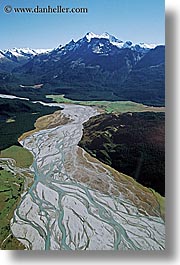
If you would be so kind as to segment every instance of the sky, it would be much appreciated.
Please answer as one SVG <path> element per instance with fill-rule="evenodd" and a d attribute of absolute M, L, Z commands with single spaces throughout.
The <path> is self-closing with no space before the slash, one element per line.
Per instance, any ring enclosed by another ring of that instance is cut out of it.
<path fill-rule="evenodd" d="M 82 37 L 88 32 L 92 32 L 99 34 L 106 32 L 124 41 L 130 40 L 136 43 L 142 42 L 151 43 L 164 44 L 165 40 L 165 19 L 164 0 L 0 0 L 0 23 L 1 27 L 0 36 L 0 50 L 16 47 L 43 48 L 54 48 L 60 45 L 64 45 L 73 39 L 75 41 Z M 12 12 L 8 14 L 4 12 L 4 7 L 9 4 L 13 7 L 36 7 L 37 5 L 40 7 L 45 7 L 49 5 L 52 7 L 59 5 L 72 8 L 77 7 L 83 7 L 88 8 L 88 13 L 84 14 L 25 14 Z"/>

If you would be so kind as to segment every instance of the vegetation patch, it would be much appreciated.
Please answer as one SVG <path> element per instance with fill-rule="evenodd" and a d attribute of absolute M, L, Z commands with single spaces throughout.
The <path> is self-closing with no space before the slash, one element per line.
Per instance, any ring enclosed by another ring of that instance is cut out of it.
<path fill-rule="evenodd" d="M 30 176 L 28 173 L 20 176 L 19 174 L 15 175 L 13 173 L 3 169 L 4 168 L 0 167 L 0 184 L 1 182 L 0 189 L 0 249 L 10 249 L 8 250 L 24 249 L 24 247 L 13 235 L 10 228 L 10 222 L 13 217 L 14 212 L 20 200 L 22 192 L 24 191 L 26 185 L 25 184 L 26 177 L 29 178 Z M 12 146 L 0 152 L 0 158 L 10 158 L 16 160 L 16 166 L 22 168 L 26 168 L 30 166 L 33 162 L 33 157 L 31 153 L 27 150 L 22 147 L 18 146 Z"/>
<path fill-rule="evenodd" d="M 161 215 L 165 221 L 165 197 L 162 197 L 159 193 L 155 192 L 152 188 L 151 190 L 152 192 L 156 198 L 157 202 L 159 203 L 159 207 L 160 209 Z"/>
<path fill-rule="evenodd" d="M 33 156 L 28 150 L 23 148 L 24 147 L 16 146 L 12 146 L 0 152 L 0 158 L 11 158 L 15 160 L 16 161 L 16 165 L 17 167 L 26 168 L 30 166 L 33 162 Z"/>
<path fill-rule="evenodd" d="M 10 227 L 10 220 L 12 219 L 14 211 L 20 199 L 20 196 L 23 190 L 23 185 L 24 181 L 23 177 L 13 175 L 12 173 L 7 171 L 0 168 L 0 184 L 1 182 L 0 189 L 0 249 L 10 249 L 8 250 L 24 249 L 24 247 L 17 239 L 13 237 Z"/>
<path fill-rule="evenodd" d="M 60 103 L 75 104 L 91 106 L 95 106 L 100 108 L 106 112 L 107 113 L 111 113 L 116 112 L 116 113 L 135 112 L 144 112 L 149 111 L 160 112 L 164 112 L 166 108 L 162 107 L 152 107 L 148 106 L 138 103 L 130 101 L 78 101 L 69 99 L 64 97 L 64 95 L 47 95 L 46 97 L 50 99 L 53 99 L 53 101 Z"/>
<path fill-rule="evenodd" d="M 100 160 L 102 162 L 121 172 L 134 178 L 138 182 L 145 186 L 154 190 L 164 196 L 165 194 L 165 113 L 145 112 L 143 113 L 106 114 L 102 114 L 92 118 L 84 124 L 84 131 L 83 136 L 79 144 L 79 146 L 83 148 L 93 156 Z"/>
<path fill-rule="evenodd" d="M 70 119 L 62 114 L 61 111 L 57 111 L 52 114 L 46 115 L 39 118 L 37 120 L 35 123 L 35 129 L 24 133 L 19 137 L 18 141 L 20 141 L 27 137 L 33 133 L 37 132 L 41 130 L 47 129 L 54 128 L 58 126 L 67 124 L 70 120 Z"/>
<path fill-rule="evenodd" d="M 35 104 L 29 101 L 16 99 L 8 99 L 0 98 L 0 107 L 1 111 L 0 118 L 0 150 L 3 150 L 13 145 L 19 145 L 18 140 L 19 137 L 25 132 L 34 129 L 34 124 L 39 117 L 46 115 L 51 114 L 60 109 L 61 108 L 55 107 L 43 106 L 43 105 L 39 103 L 35 103 Z M 6 122 L 8 121 L 12 121 L 13 119 L 13 122 Z"/>

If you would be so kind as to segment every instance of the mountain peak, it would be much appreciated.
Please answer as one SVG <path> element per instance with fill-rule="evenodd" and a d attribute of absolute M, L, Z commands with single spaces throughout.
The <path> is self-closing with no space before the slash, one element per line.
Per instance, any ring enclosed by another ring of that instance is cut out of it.
<path fill-rule="evenodd" d="M 84 38 L 87 42 L 91 42 L 91 40 L 95 38 L 96 39 L 105 39 L 109 40 L 110 43 L 115 46 L 121 49 L 124 48 L 128 48 L 132 50 L 136 50 L 140 51 L 141 50 L 142 52 L 146 52 L 151 49 L 153 49 L 157 46 L 159 45 L 155 44 L 139 43 L 136 43 L 138 44 L 131 42 L 133 41 L 127 40 L 129 41 L 124 41 L 120 40 L 107 32 L 102 33 L 104 34 L 99 35 L 92 32 L 88 32 L 85 36 Z"/>
<path fill-rule="evenodd" d="M 109 32 L 104 32 L 103 34 L 99 35 L 92 32 L 88 32 L 85 36 L 85 37 L 88 41 L 89 43 L 93 38 L 102 39 L 107 39 L 111 42 L 112 41 L 117 42 L 115 41 L 122 42 L 120 41 L 116 38 L 108 33 Z"/>
<path fill-rule="evenodd" d="M 85 36 L 85 37 L 88 41 L 89 42 L 92 40 L 90 39 L 97 38 L 98 38 L 99 35 L 95 34 L 92 32 L 88 32 Z"/>

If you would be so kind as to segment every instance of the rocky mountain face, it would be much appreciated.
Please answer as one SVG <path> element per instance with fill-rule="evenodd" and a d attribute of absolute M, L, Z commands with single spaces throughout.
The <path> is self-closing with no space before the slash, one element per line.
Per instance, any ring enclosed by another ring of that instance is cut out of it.
<path fill-rule="evenodd" d="M 75 42 L 73 40 L 64 46 L 61 46 L 48 52 L 37 54 L 29 54 L 27 60 L 21 64 L 17 66 L 17 61 L 20 62 L 20 57 L 17 59 L 10 55 L 6 56 L 6 60 L 10 60 L 16 63 L 16 68 L 13 64 L 13 68 L 12 74 L 19 77 L 19 83 L 22 83 L 21 77 L 23 76 L 23 84 L 28 85 L 34 82 L 39 83 L 43 83 L 47 93 L 50 89 L 54 93 L 64 94 L 69 98 L 81 100 L 131 100 L 151 105 L 164 105 L 164 79 L 165 47 L 152 44 L 134 44 L 130 41 L 124 42 L 107 33 L 101 35 L 97 35 L 92 33 L 88 33 L 82 38 Z"/>
<path fill-rule="evenodd" d="M 10 72 L 15 68 L 26 63 L 35 56 L 36 56 L 42 53 L 46 53 L 50 51 L 50 50 L 43 49 L 39 49 L 21 48 L 12 48 L 14 49 L 0 50 L 0 72 Z"/>

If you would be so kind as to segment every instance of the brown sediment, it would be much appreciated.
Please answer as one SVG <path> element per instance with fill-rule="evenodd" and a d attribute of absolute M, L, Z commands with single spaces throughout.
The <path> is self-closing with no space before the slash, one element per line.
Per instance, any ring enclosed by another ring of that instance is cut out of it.
<path fill-rule="evenodd" d="M 29 136 L 33 133 L 44 129 L 48 129 L 56 127 L 60 125 L 64 125 L 70 121 L 70 119 L 62 114 L 61 111 L 56 111 L 55 113 L 41 117 L 35 122 L 35 129 L 27 132 L 22 135 L 18 140 L 19 141 L 20 141 Z M 4 230 L 8 228 L 8 233 L 9 235 L 4 238 L 3 237 L 2 243 L 0 239 L 0 249 L 11 249 L 24 250 L 25 246 L 19 241 L 13 235 L 10 229 L 10 221 L 13 217 L 14 211 L 17 206 L 20 202 L 21 198 L 20 193 L 18 198 L 11 209 L 10 208 L 6 218 L 7 222 L 5 223 Z M 32 184 L 34 177 L 31 173 L 27 171 L 28 172 L 25 171 L 22 176 L 22 172 L 18 175 L 21 176 L 23 180 L 23 188 L 22 192 L 27 191 L 30 187 Z M 16 165 L 18 163 L 15 159 L 14 154 L 12 158 L 16 161 Z M 5 157 L 7 157 L 7 150 L 5 154 Z M 18 148 L 20 147 L 15 147 Z M 1 156 L 2 158 L 2 153 Z"/>
<path fill-rule="evenodd" d="M 111 173 L 114 178 L 115 181 L 119 191 L 128 199 L 132 201 L 140 210 L 149 213 L 147 214 L 158 216 L 161 214 L 159 210 L 159 204 L 156 199 L 156 197 L 152 194 L 151 190 L 145 187 L 137 182 L 131 177 L 117 171 L 109 166 L 104 164 L 104 167 L 108 169 Z"/>
<path fill-rule="evenodd" d="M 140 111 L 141 112 L 165 112 L 165 107 L 157 107 L 151 106 L 153 107 L 149 106 L 146 106 L 144 110 Z"/>
<path fill-rule="evenodd" d="M 78 158 L 78 162 L 83 163 L 84 166 L 91 170 L 97 169 L 98 173 L 103 173 L 107 172 L 98 164 L 100 163 L 97 163 L 97 159 L 95 159 L 88 154 L 89 153 L 84 152 L 84 156 L 83 153 L 83 149 L 79 148 L 78 147 L 76 153 Z M 93 162 L 94 164 L 94 165 L 92 164 Z M 92 163 L 89 163 L 90 162 Z"/>
<path fill-rule="evenodd" d="M 35 127 L 35 129 L 24 133 L 18 138 L 18 141 L 22 141 L 22 140 L 36 132 L 40 131 L 41 130 L 54 128 L 58 126 L 67 124 L 70 120 L 70 118 L 66 116 L 60 110 L 58 111 L 57 111 L 52 114 L 46 115 L 41 117 L 37 119 L 34 125 Z"/>
<path fill-rule="evenodd" d="M 91 188 L 96 189 L 105 194 L 112 194 L 116 196 L 120 195 L 129 200 L 138 208 L 139 212 L 145 214 L 155 216 L 160 216 L 164 219 L 164 215 L 161 210 L 162 206 L 157 199 L 157 197 L 151 190 L 136 182 L 133 178 L 121 173 L 109 166 L 101 162 L 97 159 L 93 157 L 80 147 L 75 147 L 74 152 L 66 154 L 64 164 L 65 169 L 68 175 L 73 177 L 76 180 L 85 183 L 91 187 Z M 36 121 L 35 125 L 35 129 L 29 132 L 23 134 L 19 139 L 20 141 L 33 133 L 44 129 L 48 129 L 67 124 L 71 119 L 68 117 L 63 115 L 61 111 L 56 111 L 55 113 L 41 117 Z"/>
<path fill-rule="evenodd" d="M 94 157 L 107 164 L 118 171 L 133 177 L 140 183 L 148 188 L 152 188 L 164 196 L 165 177 L 164 176 L 164 144 L 165 140 L 164 129 L 164 120 L 165 118 L 164 113 L 154 113 L 150 112 L 148 113 L 137 113 L 111 114 L 99 115 L 88 120 L 84 125 L 83 136 L 78 144 Z"/>
<path fill-rule="evenodd" d="M 151 191 L 155 197 L 160 207 L 159 207 L 161 214 L 162 217 L 165 221 L 165 197 L 163 197 L 158 193 L 151 189 Z"/>
<path fill-rule="evenodd" d="M 131 201 L 138 209 L 141 214 L 155 216 L 161 216 L 164 220 L 164 215 L 161 210 L 162 206 L 157 199 L 157 197 L 151 190 L 136 182 L 133 178 L 126 175 L 117 171 L 109 166 L 101 162 L 95 158 L 79 147 L 76 148 L 76 153 L 68 155 L 65 160 L 65 166 L 66 172 L 78 181 L 88 184 L 91 188 L 96 189 L 105 194 L 112 194 L 116 196 L 121 195 L 125 198 Z"/>

